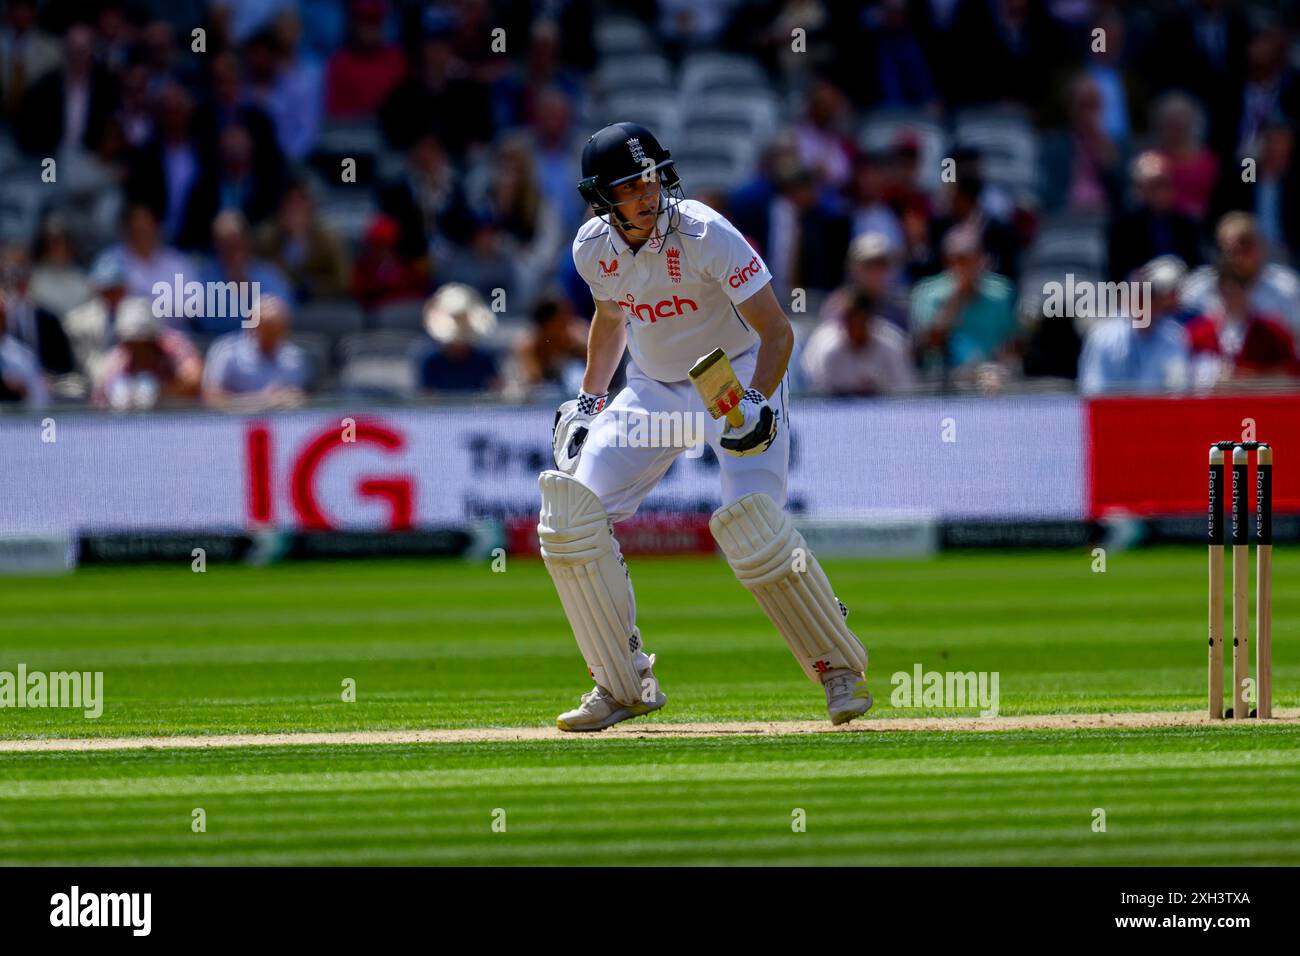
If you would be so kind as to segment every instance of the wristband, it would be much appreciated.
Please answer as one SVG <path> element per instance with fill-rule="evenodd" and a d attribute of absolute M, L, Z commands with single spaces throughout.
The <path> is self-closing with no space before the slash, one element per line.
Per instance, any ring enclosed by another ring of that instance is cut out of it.
<path fill-rule="evenodd" d="M 600 412 L 604 408 L 608 398 L 608 392 L 598 395 L 593 395 L 584 391 L 580 391 L 578 397 L 578 410 L 581 414 L 588 415 L 594 415 Z"/>

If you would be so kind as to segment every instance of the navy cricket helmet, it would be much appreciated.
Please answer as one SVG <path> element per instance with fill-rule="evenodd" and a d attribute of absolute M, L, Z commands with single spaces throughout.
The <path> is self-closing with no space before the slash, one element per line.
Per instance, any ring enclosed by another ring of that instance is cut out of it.
<path fill-rule="evenodd" d="M 682 199 L 680 179 L 668 149 L 664 148 L 650 130 L 638 123 L 620 122 L 604 127 L 591 136 L 584 147 L 581 159 L 581 179 L 578 184 L 579 193 L 598 215 L 615 216 L 620 226 L 629 227 L 630 223 L 618 211 L 613 201 L 612 188 L 643 177 L 647 182 L 659 180 L 666 195 L 676 202 Z"/>

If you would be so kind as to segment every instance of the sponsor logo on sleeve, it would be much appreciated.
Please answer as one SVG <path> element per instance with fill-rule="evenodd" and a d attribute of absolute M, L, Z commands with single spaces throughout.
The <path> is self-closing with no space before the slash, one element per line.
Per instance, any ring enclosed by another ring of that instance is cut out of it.
<path fill-rule="evenodd" d="M 729 286 L 734 289 L 740 288 L 744 284 L 748 282 L 750 278 L 760 273 L 762 269 L 757 254 L 748 263 L 742 266 L 737 266 L 728 280 Z"/>

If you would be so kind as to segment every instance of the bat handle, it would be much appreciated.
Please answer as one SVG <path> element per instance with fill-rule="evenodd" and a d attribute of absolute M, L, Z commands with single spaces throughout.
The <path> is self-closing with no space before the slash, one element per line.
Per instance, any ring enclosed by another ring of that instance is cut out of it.
<path fill-rule="evenodd" d="M 739 407 L 732 409 L 726 413 L 726 419 L 728 423 L 734 427 L 741 427 L 744 423 L 744 414 Z"/>

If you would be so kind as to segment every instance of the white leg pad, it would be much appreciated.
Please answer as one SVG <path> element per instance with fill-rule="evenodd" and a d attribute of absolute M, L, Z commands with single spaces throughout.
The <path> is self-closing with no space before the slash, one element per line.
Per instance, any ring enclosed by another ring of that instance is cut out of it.
<path fill-rule="evenodd" d="M 825 574 L 788 515 L 765 493 L 752 493 L 713 513 L 709 527 L 740 582 L 752 593 L 783 637 L 808 677 L 815 682 L 829 669 L 844 668 L 864 673 L 868 663 L 867 650 L 847 626 L 840 605 Z"/>
<path fill-rule="evenodd" d="M 630 587 L 626 569 L 617 552 L 607 514 L 595 494 L 570 476 L 554 470 L 543 472 L 538 479 L 542 502 L 538 531 L 542 558 L 553 580 L 580 649 L 595 681 L 624 705 L 641 701 L 641 684 L 632 662 L 641 642 L 632 625 Z"/>

